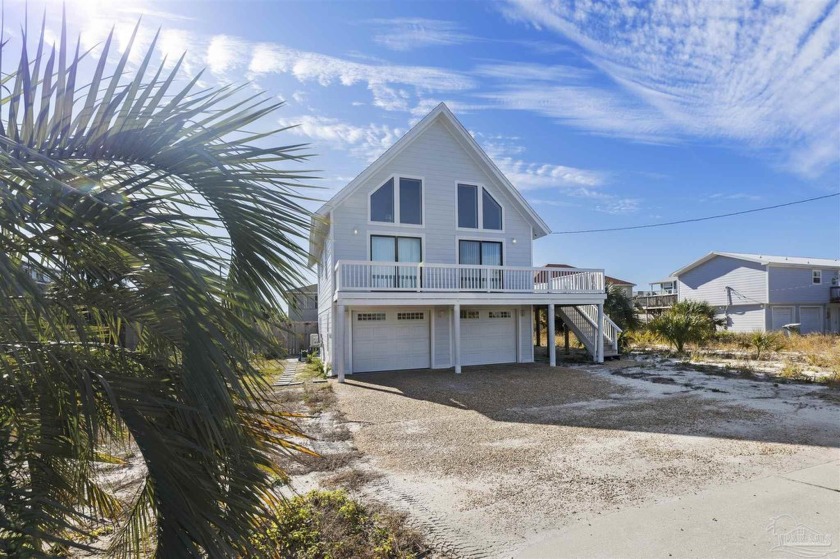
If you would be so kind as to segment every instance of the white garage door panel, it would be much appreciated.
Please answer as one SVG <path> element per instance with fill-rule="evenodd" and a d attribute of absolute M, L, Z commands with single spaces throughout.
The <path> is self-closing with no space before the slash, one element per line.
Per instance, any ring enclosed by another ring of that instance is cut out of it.
<path fill-rule="evenodd" d="M 822 332 L 822 309 L 819 307 L 800 307 L 800 320 L 801 326 L 800 330 L 802 334 Z"/>
<path fill-rule="evenodd" d="M 430 368 L 430 312 L 426 309 L 390 309 L 386 311 L 352 312 L 352 372 L 365 372 L 425 368 Z"/>
<path fill-rule="evenodd" d="M 515 312 L 511 309 L 464 309 L 465 316 L 461 320 L 461 360 L 463 365 L 471 365 L 501 363 L 510 363 L 516 361 L 516 339 Z M 477 313 L 479 318 L 470 318 Z M 494 318 L 490 318 L 492 312 Z"/>
<path fill-rule="evenodd" d="M 780 330 L 784 325 L 789 324 L 794 322 L 793 317 L 793 307 L 772 307 L 772 330 Z"/>

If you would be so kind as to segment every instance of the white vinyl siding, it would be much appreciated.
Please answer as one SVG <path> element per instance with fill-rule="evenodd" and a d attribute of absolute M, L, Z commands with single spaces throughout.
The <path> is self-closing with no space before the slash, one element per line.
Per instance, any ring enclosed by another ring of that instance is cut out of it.
<path fill-rule="evenodd" d="M 360 188 L 339 204 L 333 211 L 333 238 L 338 239 L 335 245 L 335 260 L 368 260 L 368 234 L 391 234 L 401 236 L 422 236 L 424 240 L 424 262 L 457 264 L 457 244 L 454 239 L 459 235 L 465 236 L 464 230 L 457 232 L 457 183 L 482 185 L 502 207 L 504 232 L 480 229 L 469 230 L 469 238 L 479 240 L 491 240 L 504 243 L 505 266 L 532 266 L 531 224 L 524 216 L 518 202 L 466 151 L 442 120 L 430 125 L 428 129 L 372 177 Z M 369 194 L 384 184 L 390 177 L 423 177 L 423 225 L 402 225 L 398 223 L 369 223 Z"/>
<path fill-rule="evenodd" d="M 716 256 L 710 260 L 681 274 L 678 279 L 678 292 L 679 300 L 695 300 L 706 301 L 715 306 L 751 305 L 767 303 L 767 283 L 765 267 L 760 264 L 726 257 Z"/>
<path fill-rule="evenodd" d="M 763 305 L 741 305 L 733 306 L 726 308 L 719 306 L 717 316 L 726 320 L 726 329 L 733 332 L 742 332 L 747 333 L 757 331 L 764 331 L 767 312 Z"/>

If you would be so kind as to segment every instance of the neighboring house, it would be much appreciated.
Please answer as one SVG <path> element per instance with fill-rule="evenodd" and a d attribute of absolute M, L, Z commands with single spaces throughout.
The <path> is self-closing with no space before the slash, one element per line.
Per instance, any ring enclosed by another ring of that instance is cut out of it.
<path fill-rule="evenodd" d="M 634 303 L 640 311 L 640 317 L 645 321 L 647 321 L 673 306 L 678 301 L 678 280 L 674 277 L 670 277 L 654 282 L 650 282 L 650 291 L 639 291 L 634 294 Z"/>
<path fill-rule="evenodd" d="M 443 103 L 439 105 L 382 155 L 315 213 L 310 238 L 310 265 L 318 264 L 319 331 L 322 337 L 322 358 L 342 380 L 345 373 L 400 369 L 453 368 L 459 373 L 464 365 L 534 361 L 533 320 L 534 306 L 543 305 L 574 325 L 596 361 L 604 359 L 604 339 L 611 349 L 617 341 L 617 331 L 603 314 L 604 278 L 602 270 L 532 268 L 532 241 L 550 233 L 548 227 Z M 550 363 L 555 363 L 555 352 L 550 352 Z"/>
<path fill-rule="evenodd" d="M 649 284 L 651 292 L 658 294 L 678 294 L 678 281 L 676 277 L 669 277 Z"/>
<path fill-rule="evenodd" d="M 317 284 L 306 286 L 291 290 L 289 294 L 288 309 L 288 323 L 284 325 L 284 335 L 286 342 L 286 349 L 290 355 L 298 354 L 302 350 L 310 348 L 311 334 L 318 332 L 318 288 Z"/>
<path fill-rule="evenodd" d="M 290 322 L 317 322 L 318 310 L 318 302 L 317 298 L 318 292 L 318 288 L 317 284 L 310 285 L 291 290 L 289 294 L 289 300 L 288 317 Z"/>
<path fill-rule="evenodd" d="M 787 324 L 800 324 L 801 333 L 828 332 L 840 333 L 840 260 L 717 252 L 713 252 L 673 273 L 677 279 L 679 300 L 704 300 L 717 307 L 719 314 L 726 319 L 728 329 L 739 332 L 778 330 Z"/>
<path fill-rule="evenodd" d="M 637 284 L 606 275 L 604 277 L 606 286 L 609 288 L 614 286 L 618 288 L 629 298 L 633 298 L 633 288 Z M 554 268 L 576 269 L 576 267 L 566 264 L 554 264 L 550 263 L 545 265 L 545 267 Z"/>

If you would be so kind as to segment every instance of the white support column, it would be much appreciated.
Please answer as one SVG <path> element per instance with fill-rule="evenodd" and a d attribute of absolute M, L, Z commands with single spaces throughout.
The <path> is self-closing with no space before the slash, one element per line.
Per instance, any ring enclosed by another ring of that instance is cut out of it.
<path fill-rule="evenodd" d="M 336 372 L 338 378 L 338 382 L 343 383 L 345 380 L 345 349 L 346 335 L 345 328 L 346 326 L 345 305 L 337 305 L 334 349 L 335 353 L 334 360 Z"/>
<path fill-rule="evenodd" d="M 344 369 L 345 375 L 352 375 L 353 353 L 352 349 L 353 347 L 353 322 L 352 318 L 353 316 L 351 307 L 347 306 L 346 309 L 346 325 L 348 330 L 347 347 L 347 359 L 344 364 Z"/>
<path fill-rule="evenodd" d="M 604 308 L 603 303 L 597 305 L 598 312 L 597 325 L 597 352 L 596 362 L 600 363 L 604 363 L 604 334 L 603 330 L 604 318 Z"/>
<path fill-rule="evenodd" d="M 520 312 L 520 308 L 515 308 L 513 313 L 515 320 L 515 331 L 516 349 L 515 353 L 516 357 L 516 363 L 522 363 L 521 352 L 521 336 L 520 331 L 521 327 Z"/>
<path fill-rule="evenodd" d="M 454 365 L 456 374 L 461 374 L 461 346 L 460 323 L 460 304 L 455 304 L 453 308 L 454 339 Z"/>
<path fill-rule="evenodd" d="M 556 349 L 555 322 L 555 304 L 548 304 L 547 323 L 547 347 L 549 354 L 549 362 L 551 367 L 556 367 Z"/>

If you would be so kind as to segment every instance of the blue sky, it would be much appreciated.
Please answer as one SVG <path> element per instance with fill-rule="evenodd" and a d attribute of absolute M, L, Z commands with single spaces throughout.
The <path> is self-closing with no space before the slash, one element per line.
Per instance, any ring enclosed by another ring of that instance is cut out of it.
<path fill-rule="evenodd" d="M 171 59 L 186 51 L 187 75 L 207 67 L 201 84 L 243 83 L 287 102 L 270 124 L 300 125 L 287 133 L 282 143 L 311 142 L 324 199 L 342 187 L 437 103 L 444 100 L 555 231 L 628 226 L 731 212 L 840 191 L 840 5 L 816 0 L 764 3 L 735 1 L 635 3 L 561 2 L 279 2 L 275 1 L 181 2 L 66 0 L 70 27 L 86 47 L 95 47 L 115 24 L 118 44 L 124 45 L 138 16 L 144 16 L 139 41 L 147 44 L 158 27 L 162 29 L 160 51 Z M 534 263 L 557 262 L 605 268 L 609 274 L 636 282 L 640 288 L 712 250 L 840 258 L 840 199 L 835 199 L 729 219 L 636 231 L 548 237 L 535 242 Z M 29 14 L 39 14 L 46 5 L 49 34 L 57 36 L 61 3 L 29 1 Z M 13 36 L 23 18 L 24 3 L 6 2 L 6 28 Z"/>

